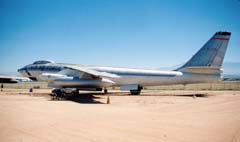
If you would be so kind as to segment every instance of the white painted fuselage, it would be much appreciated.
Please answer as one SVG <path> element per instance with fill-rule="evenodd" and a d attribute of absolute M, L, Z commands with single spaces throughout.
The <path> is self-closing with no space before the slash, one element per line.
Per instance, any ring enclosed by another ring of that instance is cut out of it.
<path fill-rule="evenodd" d="M 196 83 L 203 82 L 217 82 L 221 79 L 219 75 L 209 74 L 198 74 L 176 71 L 165 71 L 161 70 L 145 69 L 122 68 L 109 67 L 87 66 L 77 65 L 76 66 L 86 67 L 85 68 L 93 70 L 100 72 L 115 74 L 119 76 L 118 78 L 111 78 L 111 81 L 115 82 L 110 85 L 106 86 L 100 83 L 98 87 L 120 86 L 125 85 L 133 84 L 137 84 L 143 86 L 156 86 L 161 85 L 182 84 Z M 26 66 L 18 71 L 24 76 L 32 78 L 36 78 L 36 79 L 44 73 L 52 73 L 57 74 L 63 70 L 64 70 L 64 66 L 68 64 L 48 63 L 50 64 L 46 64 L 34 65 L 34 64 Z M 78 77 L 81 79 L 81 76 Z M 108 79 L 107 76 L 106 79 Z"/>
<path fill-rule="evenodd" d="M 230 32 L 216 32 L 202 47 L 195 55 L 182 66 L 177 69 L 170 71 L 165 71 L 149 69 L 118 68 L 114 67 L 85 66 L 80 65 L 68 64 L 57 63 L 50 61 L 43 60 L 37 61 L 18 70 L 22 75 L 30 78 L 34 80 L 38 80 L 45 81 L 49 82 L 49 86 L 56 88 L 75 88 L 79 89 L 94 88 L 97 90 L 108 87 L 113 86 L 120 86 L 120 90 L 130 90 L 132 94 L 139 94 L 142 88 L 146 86 L 157 86 L 161 85 L 182 84 L 198 83 L 217 82 L 221 80 L 222 66 L 223 61 L 231 34 Z"/>

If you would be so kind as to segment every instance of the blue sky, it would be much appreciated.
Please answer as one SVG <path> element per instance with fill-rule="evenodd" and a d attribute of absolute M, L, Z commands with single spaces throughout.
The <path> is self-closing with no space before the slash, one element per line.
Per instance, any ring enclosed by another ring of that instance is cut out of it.
<path fill-rule="evenodd" d="M 225 61 L 232 62 L 239 62 L 240 44 L 240 0 L 146 0 L 0 0 L 0 16 L 1 20 L 0 25 L 0 67 L 0 72 L 14 72 L 19 68 L 36 60 L 43 59 L 49 59 L 58 62 L 75 63 L 89 65 L 100 65 L 122 67 L 130 67 L 155 68 L 178 65 L 185 62 L 218 30 L 231 31 L 232 35 L 226 56 Z"/>

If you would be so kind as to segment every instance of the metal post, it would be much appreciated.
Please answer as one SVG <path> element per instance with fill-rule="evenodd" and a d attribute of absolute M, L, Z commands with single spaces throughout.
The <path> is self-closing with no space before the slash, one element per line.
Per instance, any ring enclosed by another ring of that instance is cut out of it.
<path fill-rule="evenodd" d="M 3 87 L 4 87 L 2 82 L 1 87 L 1 93 L 3 91 Z"/>

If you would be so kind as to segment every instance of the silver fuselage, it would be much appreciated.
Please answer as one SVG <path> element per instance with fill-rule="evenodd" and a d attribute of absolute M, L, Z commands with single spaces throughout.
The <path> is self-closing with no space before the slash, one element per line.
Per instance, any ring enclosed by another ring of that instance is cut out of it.
<path fill-rule="evenodd" d="M 111 78 L 111 81 L 115 82 L 111 85 L 107 84 L 101 83 L 94 87 L 101 87 L 118 86 L 136 84 L 143 86 L 153 86 L 164 85 L 179 84 L 183 84 L 211 82 L 216 82 L 220 81 L 220 74 L 209 74 L 191 73 L 176 71 L 165 71 L 148 69 L 144 69 L 122 68 L 108 67 L 90 66 L 83 66 L 83 67 L 101 72 L 111 73 L 120 76 L 119 78 Z M 66 64 L 54 63 L 50 63 L 48 64 L 39 64 L 35 65 L 35 64 L 28 65 L 18 70 L 23 76 L 31 78 L 37 80 L 40 75 L 44 73 L 58 73 L 64 70 L 64 65 L 68 65 Z M 81 76 L 78 77 L 81 79 Z M 77 66 L 81 66 L 83 65 L 79 65 Z M 64 82 L 67 83 L 69 82 Z"/>
<path fill-rule="evenodd" d="M 120 86 L 120 90 L 128 90 L 132 91 L 131 94 L 140 93 L 141 89 L 145 86 L 153 86 L 164 85 L 179 84 L 202 83 L 213 82 L 217 82 L 221 80 L 221 75 L 222 71 L 221 69 L 223 61 L 231 34 L 230 32 L 225 32 L 219 31 L 214 34 L 200 49 L 200 50 L 193 55 L 184 65 L 173 71 L 168 71 L 141 69 L 121 68 L 107 67 L 89 66 L 85 66 L 69 64 L 61 64 L 46 60 L 42 60 L 33 62 L 33 64 L 28 65 L 23 68 L 18 70 L 21 74 L 32 79 L 45 81 L 49 81 L 49 86 L 55 88 L 78 88 L 76 89 L 85 88 L 104 88 L 112 86 Z"/>

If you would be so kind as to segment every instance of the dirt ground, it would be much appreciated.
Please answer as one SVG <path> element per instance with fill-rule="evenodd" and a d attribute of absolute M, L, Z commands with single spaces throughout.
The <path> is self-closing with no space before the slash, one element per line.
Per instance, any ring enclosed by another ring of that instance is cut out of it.
<path fill-rule="evenodd" d="M 3 142 L 68 142 L 111 142 L 190 142 L 240 142 L 240 91 L 160 91 L 144 91 L 142 96 L 129 96 L 128 93 L 117 92 L 109 94 L 110 100 L 110 104 L 106 104 L 107 100 L 107 95 L 83 93 L 79 97 L 61 101 L 51 100 L 48 94 L 51 90 L 34 90 L 34 95 L 29 97 L 28 90 L 7 89 L 0 93 L 0 141 Z M 197 94 L 196 98 L 190 94 Z"/>

